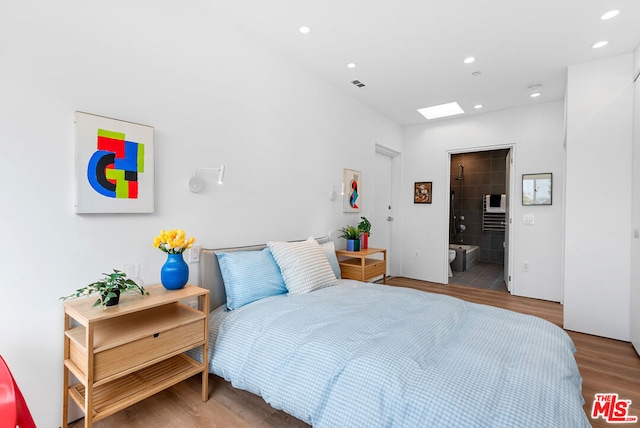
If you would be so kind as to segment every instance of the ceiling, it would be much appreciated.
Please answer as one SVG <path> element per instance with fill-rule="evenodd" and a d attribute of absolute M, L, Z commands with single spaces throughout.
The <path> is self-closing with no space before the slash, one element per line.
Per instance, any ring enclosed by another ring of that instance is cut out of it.
<path fill-rule="evenodd" d="M 427 0 L 366 1 L 362 0 L 219 0 L 211 3 L 215 13 L 251 35 L 256 41 L 297 63 L 400 125 L 429 122 L 415 110 L 428 106 L 456 101 L 468 115 L 564 99 L 567 66 L 633 52 L 640 44 L 640 0 L 493 0 L 485 2 L 474 0 L 431 1 Z M 528 86 L 542 84 L 542 96 L 530 99 Z M 604 21 L 599 18 L 612 8 L 621 11 L 617 17 Z M 593 50 L 592 45 L 602 39 L 610 42 L 605 47 Z M 462 61 L 469 56 L 477 58 L 473 64 L 466 64 Z M 302 25 L 312 29 L 307 35 L 298 31 Z M 365 87 L 354 86 L 353 80 L 361 80 Z M 346 68 L 349 62 L 356 63 L 356 68 Z M 473 109 L 476 104 L 483 104 L 483 109 Z"/>

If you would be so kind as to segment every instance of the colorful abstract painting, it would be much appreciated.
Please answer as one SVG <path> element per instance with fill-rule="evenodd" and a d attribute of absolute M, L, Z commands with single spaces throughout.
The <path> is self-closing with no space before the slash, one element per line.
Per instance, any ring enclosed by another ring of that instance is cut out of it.
<path fill-rule="evenodd" d="M 75 114 L 76 161 L 76 178 L 77 184 L 76 213 L 151 213 L 154 209 L 153 135 L 153 127 L 80 112 Z"/>
<path fill-rule="evenodd" d="M 360 171 L 357 171 L 348 169 L 344 169 L 343 183 L 344 191 L 343 212 L 361 212 L 362 196 L 362 175 Z"/>

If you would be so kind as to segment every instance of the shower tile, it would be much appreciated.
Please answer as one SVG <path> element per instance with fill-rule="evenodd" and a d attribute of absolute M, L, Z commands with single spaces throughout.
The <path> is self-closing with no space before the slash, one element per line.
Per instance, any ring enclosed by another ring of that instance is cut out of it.
<path fill-rule="evenodd" d="M 492 158 L 491 166 L 491 170 L 494 171 L 502 171 L 502 172 L 506 171 L 506 163 L 505 159 L 506 155 L 498 158 Z"/>
<path fill-rule="evenodd" d="M 465 192 L 468 185 L 474 185 L 476 186 L 481 185 L 485 186 L 491 184 L 491 175 L 489 170 L 481 170 L 472 172 L 465 170 L 464 178 L 465 184 Z"/>
<path fill-rule="evenodd" d="M 504 194 L 506 193 L 506 189 L 504 183 L 500 184 L 493 184 L 489 187 L 489 191 L 488 194 Z"/>

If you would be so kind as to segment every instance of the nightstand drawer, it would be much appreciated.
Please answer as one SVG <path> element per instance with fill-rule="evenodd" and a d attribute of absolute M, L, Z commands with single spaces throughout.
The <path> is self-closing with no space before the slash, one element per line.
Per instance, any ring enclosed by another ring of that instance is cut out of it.
<path fill-rule="evenodd" d="M 382 260 L 366 259 L 364 269 L 362 267 L 360 259 L 348 259 L 340 262 L 341 272 L 342 277 L 346 279 L 352 279 L 365 280 L 377 276 L 384 275 L 386 271 L 386 261 Z"/>
<path fill-rule="evenodd" d="M 367 281 L 382 276 L 383 283 L 386 283 L 386 250 L 377 248 L 370 248 L 354 252 L 353 251 L 337 250 L 336 254 L 339 258 L 339 264 L 341 272 L 342 279 L 352 279 L 362 281 Z M 368 255 L 381 254 L 384 258 L 369 258 Z"/>
<path fill-rule="evenodd" d="M 205 339 L 204 318 L 197 321 L 165 331 L 159 332 L 119 346 L 95 353 L 94 358 L 94 383 L 115 374 L 126 372 L 136 367 L 180 350 L 194 347 L 196 343 L 202 343 Z M 84 348 L 77 346 L 71 341 L 70 358 L 86 374 L 86 352 Z"/>
<path fill-rule="evenodd" d="M 369 265 L 365 266 L 365 278 L 370 278 L 386 274 L 386 260 L 381 260 Z"/>

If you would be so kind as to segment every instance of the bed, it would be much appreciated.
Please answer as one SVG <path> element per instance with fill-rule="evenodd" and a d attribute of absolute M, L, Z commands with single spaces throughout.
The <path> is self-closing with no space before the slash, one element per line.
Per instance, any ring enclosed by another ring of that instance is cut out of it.
<path fill-rule="evenodd" d="M 315 427 L 576 427 L 590 427 L 582 406 L 581 379 L 574 357 L 575 347 L 565 331 L 542 319 L 497 308 L 467 302 L 451 297 L 405 288 L 338 279 L 333 242 L 309 239 L 305 241 L 201 251 L 200 285 L 211 290 L 209 371 L 227 380 L 235 387 L 259 395 L 274 408 L 282 410 Z M 292 281 L 292 274 L 303 281 L 320 276 L 316 271 L 321 271 L 324 284 L 309 290 Z M 313 257 L 295 254 L 304 246 L 312 248 Z M 241 295 L 228 290 L 246 286 L 251 290 Z M 267 292 L 257 291 L 266 282 Z"/>

